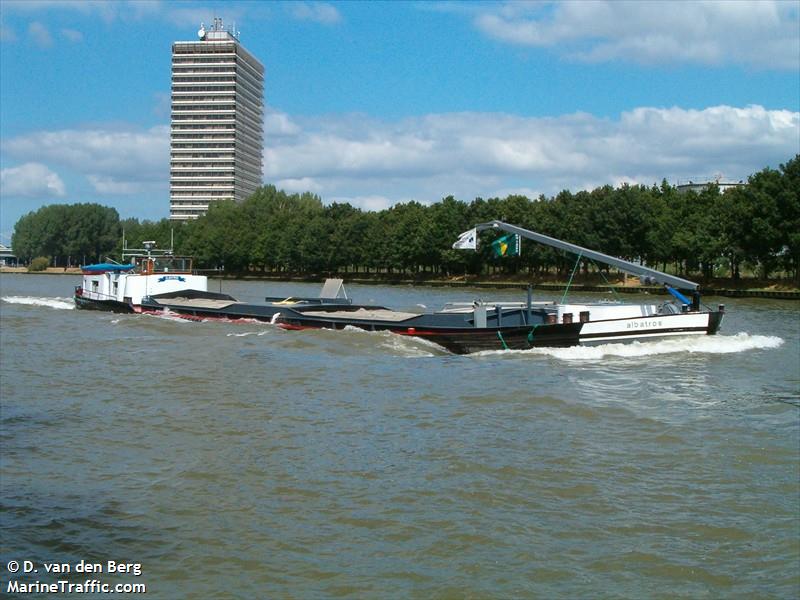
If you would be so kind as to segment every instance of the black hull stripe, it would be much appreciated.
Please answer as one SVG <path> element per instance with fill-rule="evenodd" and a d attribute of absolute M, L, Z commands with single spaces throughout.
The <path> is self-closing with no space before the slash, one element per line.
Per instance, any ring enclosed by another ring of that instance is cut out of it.
<path fill-rule="evenodd" d="M 606 332 L 589 334 L 580 334 L 580 340 L 588 340 L 598 338 L 627 337 L 632 337 L 660 335 L 687 333 L 700 332 L 704 333 L 709 331 L 709 326 L 699 326 L 697 327 L 665 328 L 653 329 L 638 329 L 631 331 Z"/>
<path fill-rule="evenodd" d="M 99 300 L 89 299 L 79 296 L 74 296 L 74 300 L 77 308 L 82 309 L 103 311 L 107 312 L 128 313 L 133 313 L 135 312 L 132 306 L 126 303 L 112 300 Z"/>

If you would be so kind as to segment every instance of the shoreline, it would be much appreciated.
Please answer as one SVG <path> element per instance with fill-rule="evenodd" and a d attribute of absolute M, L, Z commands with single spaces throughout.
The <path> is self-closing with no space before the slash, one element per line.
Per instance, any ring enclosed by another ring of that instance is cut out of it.
<path fill-rule="evenodd" d="M 429 287 L 476 288 L 483 289 L 527 289 L 528 281 L 511 281 L 448 279 L 409 279 L 351 278 L 345 277 L 345 283 L 363 285 L 399 285 Z M 775 287 L 741 288 L 714 287 L 713 283 L 707 286 L 702 286 L 698 289 L 703 296 L 713 296 L 743 298 L 764 298 L 794 300 L 800 300 L 800 289 L 775 289 Z M 575 292 L 594 293 L 606 293 L 610 291 L 622 294 L 663 294 L 663 288 L 659 286 L 644 286 L 639 284 L 636 278 L 631 277 L 624 283 L 574 283 L 568 287 Z M 279 277 L 265 275 L 247 276 L 225 276 L 221 279 L 249 281 L 312 282 L 324 282 L 325 276 Z M 32 275 L 58 275 L 81 276 L 81 268 L 50 268 L 40 272 L 30 272 L 24 267 L 0 267 L 0 273 Z M 563 282 L 531 282 L 534 290 L 555 291 L 564 291 L 568 286 Z"/>

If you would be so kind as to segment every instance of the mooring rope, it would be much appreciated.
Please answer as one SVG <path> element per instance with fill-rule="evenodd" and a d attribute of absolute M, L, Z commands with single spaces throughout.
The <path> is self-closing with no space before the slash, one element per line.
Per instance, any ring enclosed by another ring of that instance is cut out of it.
<path fill-rule="evenodd" d="M 598 268 L 598 271 L 605 282 L 607 284 L 618 301 L 622 301 L 622 298 L 616 290 L 614 285 L 613 287 L 603 273 L 602 269 L 594 260 L 590 261 Z"/>
<path fill-rule="evenodd" d="M 503 346 L 504 350 L 509 350 L 509 349 L 500 331 L 497 331 L 497 335 L 501 342 Z"/>
<path fill-rule="evenodd" d="M 562 305 L 566 298 L 572 282 L 576 271 L 579 265 L 583 253 L 579 253 L 565 290 L 561 300 Z"/>

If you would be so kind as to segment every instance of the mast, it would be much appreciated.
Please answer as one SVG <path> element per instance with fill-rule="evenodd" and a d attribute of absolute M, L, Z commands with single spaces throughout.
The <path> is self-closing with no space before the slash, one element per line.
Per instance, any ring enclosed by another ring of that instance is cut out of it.
<path fill-rule="evenodd" d="M 478 232 L 490 229 L 500 229 L 543 244 L 580 255 L 617 268 L 630 274 L 649 277 L 657 282 L 677 288 L 695 290 L 700 286 L 696 283 L 676 276 L 671 275 L 618 258 L 563 241 L 496 220 L 490 222 L 476 225 L 474 229 Z"/>

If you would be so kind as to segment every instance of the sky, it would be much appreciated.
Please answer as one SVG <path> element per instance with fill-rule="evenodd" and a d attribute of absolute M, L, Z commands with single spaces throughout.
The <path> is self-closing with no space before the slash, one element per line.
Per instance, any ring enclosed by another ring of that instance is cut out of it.
<path fill-rule="evenodd" d="M 464 201 L 522 193 L 532 198 L 605 185 L 676 183 L 720 177 L 736 182 L 766 167 L 777 168 L 800 152 L 800 1 L 667 2 L 649 1 L 494 2 L 295 2 L 0 0 L 0 242 L 7 243 L 18 218 L 52 203 L 96 202 L 116 208 L 122 218 L 157 220 L 169 216 L 169 116 L 171 43 L 195 39 L 200 25 L 221 17 L 240 32 L 240 42 L 265 65 L 265 113 L 264 182 L 290 192 L 312 191 L 326 203 L 346 202 L 370 211 L 413 200 L 429 205 L 450 194 Z"/>

